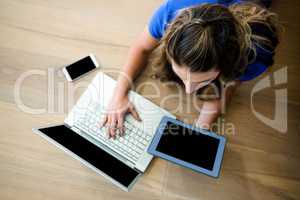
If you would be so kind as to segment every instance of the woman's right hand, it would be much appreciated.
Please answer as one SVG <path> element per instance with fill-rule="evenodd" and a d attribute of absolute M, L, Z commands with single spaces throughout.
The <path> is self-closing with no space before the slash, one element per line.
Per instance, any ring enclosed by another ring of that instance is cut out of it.
<path fill-rule="evenodd" d="M 107 129 L 108 138 L 116 138 L 117 133 L 118 131 L 120 135 L 123 135 L 125 130 L 124 127 L 124 119 L 127 113 L 128 114 L 132 114 L 134 118 L 138 121 L 141 121 L 140 117 L 135 109 L 133 104 L 129 101 L 128 96 L 129 95 L 125 95 L 121 97 L 116 98 L 114 97 L 113 96 L 107 108 L 106 113 L 101 124 L 101 127 L 106 127 Z"/>

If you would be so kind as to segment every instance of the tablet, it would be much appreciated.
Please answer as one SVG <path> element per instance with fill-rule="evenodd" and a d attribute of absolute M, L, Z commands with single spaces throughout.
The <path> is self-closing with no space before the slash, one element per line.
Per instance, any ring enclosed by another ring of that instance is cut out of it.
<path fill-rule="evenodd" d="M 159 126 L 156 131 L 155 135 L 147 151 L 152 155 L 160 157 L 164 159 L 207 175 L 214 177 L 218 177 L 220 172 L 221 164 L 223 156 L 226 141 L 225 137 L 218 135 L 215 133 L 207 130 L 194 127 L 172 118 L 168 117 L 164 117 L 161 121 Z"/>

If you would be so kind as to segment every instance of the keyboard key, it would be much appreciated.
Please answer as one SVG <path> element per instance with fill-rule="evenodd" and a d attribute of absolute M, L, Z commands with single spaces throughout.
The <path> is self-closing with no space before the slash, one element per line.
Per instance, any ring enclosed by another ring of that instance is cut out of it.
<path fill-rule="evenodd" d="M 144 132 L 125 119 L 124 124 L 125 132 L 125 136 L 117 136 L 116 140 L 108 139 L 106 133 L 106 127 L 99 128 L 99 123 L 104 116 L 101 112 L 102 108 L 96 104 L 90 104 L 90 107 L 86 111 L 81 117 L 76 118 L 75 125 L 80 129 L 89 134 L 100 141 L 125 157 L 129 160 L 133 161 L 137 161 L 140 156 L 144 151 L 146 147 L 152 136 L 149 135 Z"/>
<path fill-rule="evenodd" d="M 146 137 L 147 142 L 148 141 L 152 138 L 148 135 Z"/>

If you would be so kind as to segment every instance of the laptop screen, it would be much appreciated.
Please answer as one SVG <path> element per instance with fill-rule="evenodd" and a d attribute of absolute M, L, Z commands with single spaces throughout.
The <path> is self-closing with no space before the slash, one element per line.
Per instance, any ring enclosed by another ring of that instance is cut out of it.
<path fill-rule="evenodd" d="M 182 126 L 168 122 L 161 137 L 156 149 L 158 151 L 173 157 L 193 164 L 211 171 L 213 170 L 213 168 L 217 152 L 219 143 L 219 139 L 203 134 L 197 132 L 191 129 L 188 129 Z"/>
<path fill-rule="evenodd" d="M 136 170 L 132 169 L 108 153 L 92 143 L 73 131 L 67 127 L 63 125 L 58 125 L 60 126 L 56 126 L 45 128 L 39 129 L 39 131 L 58 143 L 81 158 L 89 163 L 107 175 L 126 187 L 128 187 L 132 182 L 139 174 Z"/>

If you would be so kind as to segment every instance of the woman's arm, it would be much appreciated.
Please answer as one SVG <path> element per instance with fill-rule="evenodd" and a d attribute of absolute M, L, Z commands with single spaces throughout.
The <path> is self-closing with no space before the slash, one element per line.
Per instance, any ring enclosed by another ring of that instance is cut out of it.
<path fill-rule="evenodd" d="M 151 36 L 149 32 L 147 26 L 131 47 L 128 54 L 127 59 L 118 78 L 117 86 L 114 92 L 116 98 L 117 97 L 121 97 L 126 96 L 131 86 L 131 84 L 136 75 L 146 66 L 146 64 L 148 57 L 153 50 L 158 46 L 158 41 Z"/>
<path fill-rule="evenodd" d="M 147 26 L 144 31 L 140 35 L 131 47 L 126 61 L 118 78 L 117 84 L 110 102 L 108 106 L 106 115 L 102 121 L 102 125 L 107 127 L 108 136 L 115 138 L 116 134 L 116 129 L 118 129 L 122 135 L 124 131 L 123 126 L 124 118 L 127 113 L 131 113 L 135 119 L 139 120 L 138 114 L 135 110 L 134 107 L 128 99 L 128 92 L 135 77 L 146 65 L 148 57 L 154 48 L 158 46 L 158 41 L 153 38 L 148 31 Z"/>
<path fill-rule="evenodd" d="M 215 122 L 222 112 L 222 107 L 228 105 L 228 104 L 232 97 L 236 88 L 240 85 L 240 81 L 234 81 L 230 83 L 224 88 L 226 88 L 222 95 L 221 99 L 205 101 L 202 106 L 201 111 L 196 123 L 199 127 L 207 129 L 210 129 L 211 125 Z"/>

